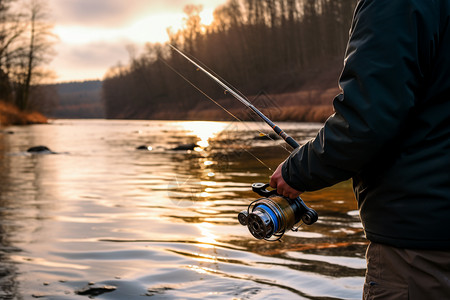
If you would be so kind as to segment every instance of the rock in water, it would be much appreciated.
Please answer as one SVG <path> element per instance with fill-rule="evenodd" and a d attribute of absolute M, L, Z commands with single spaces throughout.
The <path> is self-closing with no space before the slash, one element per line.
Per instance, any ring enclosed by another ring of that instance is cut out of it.
<path fill-rule="evenodd" d="M 144 150 L 151 151 L 153 148 L 150 146 L 145 145 L 141 145 L 137 147 L 136 146 L 136 150 Z"/>
<path fill-rule="evenodd" d="M 189 150 L 194 150 L 194 148 L 198 147 L 198 145 L 194 143 L 189 143 L 191 144 L 184 144 L 178 145 L 178 146 L 171 149 L 172 150 L 178 151 Z"/>
<path fill-rule="evenodd" d="M 118 288 L 115 286 L 105 285 L 101 286 L 95 285 L 88 285 L 83 288 L 74 292 L 79 295 L 87 295 L 91 297 L 100 295 L 104 293 L 115 291 Z"/>
<path fill-rule="evenodd" d="M 48 147 L 44 146 L 36 146 L 32 147 L 31 146 L 28 150 L 27 148 L 27 152 L 32 153 L 52 153 L 52 152 Z"/>

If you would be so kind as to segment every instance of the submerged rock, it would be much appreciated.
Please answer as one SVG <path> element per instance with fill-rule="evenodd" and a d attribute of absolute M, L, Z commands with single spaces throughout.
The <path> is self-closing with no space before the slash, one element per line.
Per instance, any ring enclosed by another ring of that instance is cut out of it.
<path fill-rule="evenodd" d="M 32 296 L 34 298 L 45 298 L 49 296 L 47 294 L 37 293 L 33 293 Z"/>
<path fill-rule="evenodd" d="M 115 291 L 117 288 L 116 286 L 108 285 L 99 286 L 97 285 L 88 284 L 88 285 L 84 287 L 81 289 L 75 291 L 76 294 L 81 295 L 96 296 L 100 295 L 104 293 Z"/>
<path fill-rule="evenodd" d="M 146 150 L 151 151 L 152 149 L 152 147 L 150 146 L 145 145 L 141 145 L 137 147 L 136 146 L 136 150 Z"/>
<path fill-rule="evenodd" d="M 14 135 L 14 131 L 0 131 L 0 133 L 12 135 L 13 133 Z"/>
<path fill-rule="evenodd" d="M 41 146 L 34 146 L 27 149 L 27 152 L 32 153 L 53 153 L 48 147 L 39 145 Z"/>
<path fill-rule="evenodd" d="M 145 296 L 154 296 L 160 294 L 164 294 L 166 291 L 173 290 L 173 288 L 169 287 L 158 287 L 154 288 L 149 288 Z"/>
<path fill-rule="evenodd" d="M 198 145 L 194 143 L 190 143 L 188 144 L 181 144 L 171 149 L 172 150 L 178 151 L 189 150 L 194 150 L 194 148 L 198 147 Z"/>

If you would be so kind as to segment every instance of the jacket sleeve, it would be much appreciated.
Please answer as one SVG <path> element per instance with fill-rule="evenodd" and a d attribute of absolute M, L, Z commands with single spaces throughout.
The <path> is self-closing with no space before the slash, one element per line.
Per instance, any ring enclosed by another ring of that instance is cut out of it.
<path fill-rule="evenodd" d="M 292 187 L 301 191 L 310 191 L 320 189 L 350 178 L 356 174 L 369 162 L 376 157 L 382 147 L 388 147 L 402 129 L 402 125 L 416 102 L 418 86 L 426 71 L 419 66 L 429 66 L 430 49 L 429 44 L 421 45 L 419 40 L 425 31 L 418 28 L 423 28 L 425 22 L 422 16 L 426 7 L 417 7 L 417 3 L 434 2 L 432 1 L 395 0 L 360 0 L 357 4 L 353 20 L 343 68 L 339 81 L 342 92 L 334 99 L 333 104 L 335 112 L 326 122 L 315 138 L 293 152 L 284 163 L 282 170 L 283 179 Z"/>

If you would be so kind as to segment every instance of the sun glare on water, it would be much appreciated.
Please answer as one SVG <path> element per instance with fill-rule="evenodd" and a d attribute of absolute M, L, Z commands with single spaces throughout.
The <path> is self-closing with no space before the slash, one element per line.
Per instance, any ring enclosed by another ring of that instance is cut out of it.
<path fill-rule="evenodd" d="M 196 121 L 198 122 L 181 122 L 180 124 L 186 131 L 190 131 L 193 134 L 197 136 L 198 140 L 197 145 L 204 148 L 209 146 L 209 139 L 216 137 L 219 133 L 226 129 L 228 123 L 220 122 Z"/>

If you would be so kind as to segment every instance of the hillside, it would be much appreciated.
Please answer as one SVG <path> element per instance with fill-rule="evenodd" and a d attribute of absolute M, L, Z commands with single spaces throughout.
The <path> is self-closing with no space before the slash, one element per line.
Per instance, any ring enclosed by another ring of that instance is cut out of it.
<path fill-rule="evenodd" d="M 101 96 L 102 82 L 98 80 L 94 81 L 74 82 L 56 84 L 49 86 L 57 92 L 57 103 L 54 109 L 49 114 L 49 118 L 104 118 L 104 107 Z"/>
<path fill-rule="evenodd" d="M 199 88 L 205 90 L 210 89 L 214 92 L 205 92 L 207 96 L 192 86 L 186 83 L 185 80 L 175 74 L 167 85 L 172 92 L 178 89 L 182 90 L 173 95 L 167 94 L 154 94 L 148 90 L 138 93 L 139 78 L 131 75 L 126 82 L 122 82 L 123 78 L 105 80 L 103 89 L 108 93 L 106 97 L 116 101 L 107 103 L 107 118 L 118 119 L 156 119 L 179 120 L 229 120 L 234 118 L 207 98 L 210 97 L 219 104 L 241 120 L 251 120 L 255 117 L 242 104 L 227 93 L 209 78 Z M 333 112 L 332 101 L 339 92 L 338 80 L 342 67 L 342 57 L 336 56 L 302 70 L 297 76 L 280 76 L 274 79 L 268 84 L 262 84 L 258 85 L 259 81 L 253 80 L 256 88 L 251 91 L 241 90 L 245 95 L 255 106 L 272 119 L 278 121 L 291 121 L 324 122 Z M 233 86 L 241 88 L 241 83 L 237 81 Z M 145 101 L 138 103 L 141 96 Z M 117 107 L 111 107 L 117 103 Z M 245 66 L 240 69 L 245 70 Z M 167 71 L 163 67 L 162 71 Z"/>
<path fill-rule="evenodd" d="M 183 28 L 169 33 L 170 47 L 167 43 L 147 45 L 142 53 L 133 57 L 128 65 L 111 68 L 104 77 L 102 89 L 107 118 L 164 119 L 206 119 L 220 120 L 230 118 L 206 97 L 212 99 L 241 119 L 249 119 L 239 102 L 233 99 L 191 62 L 195 62 L 216 76 L 225 79 L 229 85 L 236 87 L 259 107 L 273 111 L 273 118 L 277 120 L 308 121 L 324 121 L 332 112 L 332 100 L 339 91 L 337 83 L 345 53 L 355 2 L 350 0 L 316 1 L 251 1 L 251 6 L 245 0 L 235 0 L 227 3 L 214 13 L 215 21 L 206 27 L 199 26 L 199 12 L 194 10 L 187 14 Z"/>

